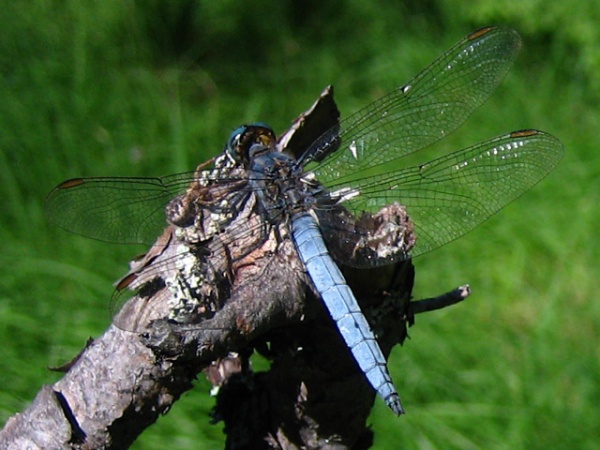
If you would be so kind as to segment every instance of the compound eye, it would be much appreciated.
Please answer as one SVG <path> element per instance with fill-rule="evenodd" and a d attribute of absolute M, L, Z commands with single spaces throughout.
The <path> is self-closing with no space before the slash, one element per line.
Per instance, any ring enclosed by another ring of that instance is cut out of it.
<path fill-rule="evenodd" d="M 226 151 L 228 155 L 236 161 L 241 162 L 245 162 L 249 161 L 249 149 L 254 144 L 260 144 L 264 147 L 271 148 L 276 142 L 275 134 L 267 124 L 262 123 L 254 123 L 250 125 L 244 125 L 239 127 L 232 132 L 227 142 Z"/>
<path fill-rule="evenodd" d="M 244 125 L 239 127 L 232 132 L 227 142 L 226 150 L 229 155 L 237 161 L 239 161 L 240 154 L 239 151 L 240 147 L 240 143 L 244 135 L 248 128 L 249 127 Z"/>

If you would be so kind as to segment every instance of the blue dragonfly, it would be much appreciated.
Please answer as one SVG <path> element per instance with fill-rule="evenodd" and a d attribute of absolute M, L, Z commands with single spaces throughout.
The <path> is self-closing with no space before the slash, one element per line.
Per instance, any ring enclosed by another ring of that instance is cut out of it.
<path fill-rule="evenodd" d="M 157 178 L 78 178 L 61 183 L 48 195 L 47 210 L 54 223 L 70 231 L 110 242 L 151 243 L 167 225 L 186 231 L 197 228 L 198 217 L 217 216 L 218 227 L 210 233 L 226 236 L 220 242 L 227 247 L 256 234 L 264 241 L 273 229 L 279 238 L 290 237 L 315 291 L 319 294 L 366 379 L 398 416 L 405 412 L 376 339 L 337 263 L 358 267 L 375 267 L 416 257 L 464 235 L 536 184 L 558 164 L 564 148 L 558 139 L 537 129 L 512 132 L 415 166 L 402 166 L 403 158 L 442 139 L 461 125 L 490 95 L 508 71 L 522 44 L 516 31 L 501 27 L 488 27 L 474 32 L 461 40 L 409 82 L 343 120 L 325 118 L 312 139 L 299 143 L 290 132 L 277 139 L 272 129 L 262 122 L 243 126 L 232 132 L 222 155 L 193 172 Z M 224 232 L 234 217 L 249 208 L 261 219 L 248 222 L 247 226 Z M 136 287 L 149 285 L 150 280 L 143 278 Z M 191 192 L 203 201 L 190 201 Z M 126 288 L 131 280 L 127 279 L 118 288 Z"/>

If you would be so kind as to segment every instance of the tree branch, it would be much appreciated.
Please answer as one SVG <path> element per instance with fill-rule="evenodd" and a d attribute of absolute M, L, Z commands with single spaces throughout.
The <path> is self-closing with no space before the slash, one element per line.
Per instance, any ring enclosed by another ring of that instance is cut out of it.
<path fill-rule="evenodd" d="M 0 449 L 125 449 L 161 414 L 166 414 L 182 393 L 191 388 L 197 375 L 204 370 L 212 383 L 220 388 L 212 418 L 224 421 L 228 449 L 370 448 L 373 436 L 366 422 L 376 395 L 359 369 L 307 277 L 285 223 L 266 231 L 250 195 L 232 220 L 226 217 L 215 226 L 213 211 L 205 209 L 206 202 L 228 205 L 238 194 L 194 181 L 184 195 L 174 199 L 166 208 L 171 224 L 144 256 L 133 261 L 130 272 L 118 283 L 113 305 L 118 311 L 123 292 L 134 290 L 137 294 L 122 307 L 107 332 L 87 346 L 67 367 L 68 371 L 56 384 L 43 387 L 27 410 L 10 418 L 0 433 Z M 386 358 L 395 344 L 405 341 L 408 326 L 414 324 L 414 314 L 447 306 L 465 298 L 469 289 L 456 290 L 435 299 L 410 303 L 415 270 L 409 260 L 387 267 L 365 270 L 342 268 L 346 278 L 370 324 Z M 377 248 L 391 243 L 411 246 L 414 241 L 410 221 L 401 205 L 391 205 L 373 216 L 364 214 L 357 223 L 377 225 L 369 239 L 345 240 L 352 250 L 379 257 Z M 325 130 L 335 130 L 340 115 L 333 101 L 331 88 L 327 88 L 309 111 L 299 117 L 281 139 L 282 146 L 297 156 Z M 268 372 L 253 373 L 249 358 L 256 349 L 272 362 Z M 331 219 L 345 224 L 348 232 L 356 228 L 351 215 L 340 209 Z M 390 229 L 403 235 L 401 242 L 384 231 Z M 243 179 L 242 174 L 228 174 L 230 180 Z M 310 158 L 322 158 L 318 148 Z"/>

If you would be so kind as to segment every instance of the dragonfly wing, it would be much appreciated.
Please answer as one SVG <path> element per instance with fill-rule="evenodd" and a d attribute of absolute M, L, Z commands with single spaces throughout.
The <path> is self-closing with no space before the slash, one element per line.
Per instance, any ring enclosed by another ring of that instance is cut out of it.
<path fill-rule="evenodd" d="M 52 190 L 46 200 L 46 211 L 50 219 L 58 226 L 71 232 L 104 241 L 119 243 L 152 243 L 167 224 L 165 218 L 165 205 L 174 197 L 184 191 L 195 175 L 191 172 L 160 178 L 81 178 L 65 181 Z"/>
<path fill-rule="evenodd" d="M 309 165 L 308 169 L 313 171 L 319 180 L 328 187 L 332 181 L 338 185 L 351 186 L 355 180 L 385 170 L 390 161 L 403 157 L 435 142 L 444 137 L 461 125 L 475 109 L 485 102 L 508 71 L 521 47 L 520 36 L 514 30 L 498 27 L 490 27 L 475 32 L 460 41 L 407 84 L 395 90 L 342 121 L 339 133 L 327 133 L 307 150 L 308 154 L 318 155 L 316 148 L 322 147 L 324 152 L 331 145 L 341 145 L 340 149 L 322 162 Z M 318 161 L 318 157 L 312 159 Z"/>
<path fill-rule="evenodd" d="M 416 244 L 411 253 L 413 257 L 430 251 L 464 235 L 525 192 L 546 176 L 559 162 L 563 153 L 563 147 L 560 141 L 552 135 L 537 130 L 524 130 L 501 136 L 431 161 L 425 164 L 363 179 L 355 183 L 355 190 L 360 194 L 344 202 L 344 206 L 358 216 L 363 211 L 374 212 L 387 205 L 397 202 L 404 206 L 415 228 Z M 378 264 L 390 264 L 389 259 L 382 259 Z M 375 265 L 372 260 L 368 265 Z"/>

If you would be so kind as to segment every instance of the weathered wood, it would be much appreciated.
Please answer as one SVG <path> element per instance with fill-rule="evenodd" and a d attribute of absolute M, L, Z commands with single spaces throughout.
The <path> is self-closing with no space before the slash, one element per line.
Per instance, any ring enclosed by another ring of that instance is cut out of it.
<path fill-rule="evenodd" d="M 135 438 L 161 414 L 167 412 L 182 393 L 191 388 L 196 375 L 214 360 L 224 357 L 231 351 L 249 349 L 251 340 L 279 323 L 299 322 L 302 314 L 303 302 L 293 303 L 302 293 L 299 282 L 286 284 L 279 278 L 289 276 L 291 270 L 298 270 L 298 265 L 285 262 L 286 251 L 279 253 L 282 259 L 269 257 L 257 258 L 256 263 L 241 270 L 226 305 L 209 321 L 194 328 L 193 341 L 188 340 L 184 330 L 177 336 L 165 322 L 159 322 L 152 328 L 141 334 L 112 326 L 83 352 L 64 377 L 52 386 L 46 386 L 26 411 L 11 418 L 0 434 L 0 448 L 78 448 L 85 449 L 108 448 L 127 448 Z M 133 303 L 161 304 L 170 301 L 164 289 L 155 293 L 153 298 L 132 298 Z M 168 339 L 160 340 L 160 336 L 180 340 L 175 348 Z M 146 345 L 148 340 L 162 343 L 153 349 Z M 168 248 L 162 253 L 168 258 Z M 147 321 L 155 318 L 144 316 Z M 165 329 L 169 334 L 161 334 Z"/>
<path fill-rule="evenodd" d="M 212 418 L 224 421 L 228 449 L 369 448 L 374 437 L 366 422 L 376 395 L 359 369 L 305 273 L 285 221 L 275 226 L 263 226 L 252 195 L 239 196 L 234 187 L 210 183 L 224 174 L 228 180 L 245 179 L 227 157 L 215 158 L 215 171 L 204 173 L 166 207 L 170 224 L 145 255 L 131 262 L 131 270 L 117 284 L 118 293 L 114 296 L 115 324 L 90 344 L 65 368 L 69 371 L 56 384 L 45 386 L 27 409 L 9 419 L 0 435 L 0 449 L 121 449 L 126 448 L 185 392 L 203 369 L 213 383 L 220 388 Z M 417 304 L 410 302 L 415 272 L 409 260 L 383 268 L 363 270 L 343 268 L 344 275 L 358 300 L 386 357 L 394 345 L 403 342 L 416 313 L 442 307 L 464 299 L 469 289 L 458 290 Z M 339 254 L 375 254 L 383 244 L 397 244 L 401 241 L 381 230 L 393 229 L 407 239 L 397 251 L 409 250 L 414 242 L 410 220 L 400 205 L 391 205 L 373 216 L 365 214 L 354 223 L 350 214 L 339 208 L 330 220 L 343 222 L 349 232 L 361 224 L 377 224 L 375 233 L 366 240 L 347 239 L 344 245 L 355 246 Z M 310 110 L 298 119 L 280 142 L 296 155 L 325 130 L 335 129 L 339 116 L 329 87 Z M 254 373 L 248 358 L 257 349 L 272 362 L 269 371 Z M 234 204 L 238 206 L 235 217 L 216 214 Z M 132 289 L 137 293 L 121 308 L 122 293 Z M 312 156 L 317 159 L 322 156 L 317 148 Z"/>
<path fill-rule="evenodd" d="M 321 301 L 311 292 L 290 240 L 285 240 L 273 254 L 267 243 L 250 254 L 230 287 L 230 296 L 214 317 L 194 326 L 180 326 L 160 319 L 140 334 L 112 326 L 86 349 L 64 377 L 52 386 L 45 386 L 27 410 L 11 418 L 0 434 L 0 448 L 81 448 L 127 448 L 142 431 L 170 409 L 183 392 L 191 388 L 194 380 L 201 370 L 209 368 L 209 378 L 221 385 L 214 417 L 224 421 L 228 448 L 368 448 L 373 436 L 366 423 L 375 395 L 346 348 Z M 406 326 L 414 320 L 409 301 L 414 273 L 409 261 L 393 267 L 367 270 L 345 269 L 345 274 L 373 328 L 386 356 L 394 345 L 406 338 Z M 246 360 L 254 348 L 260 349 L 272 362 L 270 371 L 255 374 Z M 168 302 L 168 295 L 162 290 L 143 300 L 146 304 Z M 439 302 L 454 303 L 458 297 L 447 294 Z"/>
<path fill-rule="evenodd" d="M 269 344 L 274 369 L 262 374 L 245 373 L 244 383 L 229 378 L 219 396 L 216 414 L 225 420 L 230 448 L 239 448 L 240 435 L 244 436 L 243 442 L 261 443 L 271 440 L 283 448 L 304 445 L 312 446 L 316 442 L 335 439 L 355 444 L 362 433 L 368 432 L 364 425 L 375 395 L 358 370 L 318 299 L 307 293 L 296 272 L 291 283 L 289 278 L 299 265 L 288 260 L 295 253 L 283 251 L 277 256 L 256 257 L 252 266 L 247 266 L 235 283 L 226 305 L 210 320 L 196 328 L 174 327 L 166 322 L 159 322 L 141 335 L 112 326 L 86 349 L 63 379 L 51 386 L 46 386 L 27 410 L 10 419 L 0 435 L 0 448 L 127 448 L 136 437 L 162 413 L 168 411 L 181 394 L 192 387 L 193 380 L 202 369 L 233 351 L 247 356 L 255 345 Z M 339 430 L 335 424 L 342 424 L 346 431 Z M 391 347 L 391 343 L 384 348 L 387 353 Z M 393 325 L 402 328 L 402 322 Z"/>

